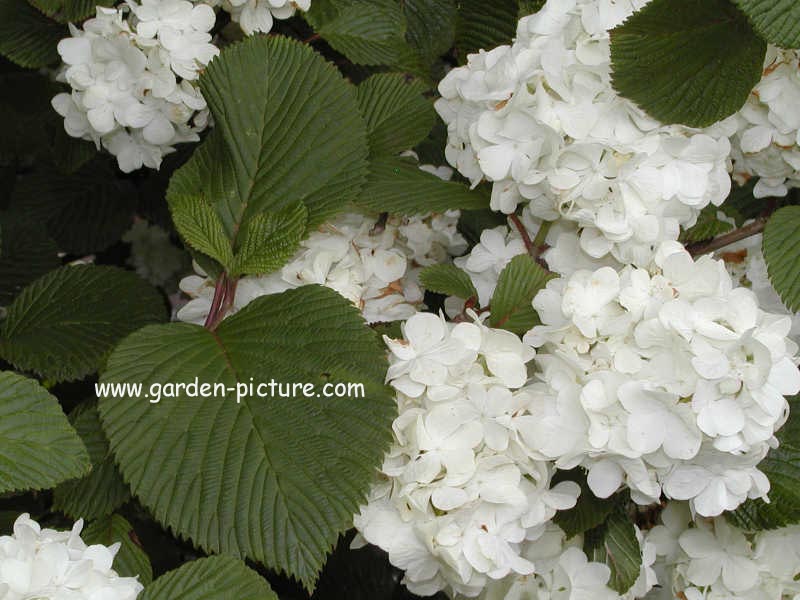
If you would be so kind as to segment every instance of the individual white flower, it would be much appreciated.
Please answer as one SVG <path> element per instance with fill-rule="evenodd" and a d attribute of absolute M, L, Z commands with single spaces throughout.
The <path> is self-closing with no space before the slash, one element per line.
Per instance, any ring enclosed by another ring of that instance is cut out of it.
<path fill-rule="evenodd" d="M 274 19 L 287 19 L 294 15 L 296 10 L 309 11 L 312 0 L 222 0 L 222 8 L 230 13 L 232 20 L 240 24 L 243 31 L 248 35 L 258 32 L 268 33 L 273 27 Z"/>
<path fill-rule="evenodd" d="M 70 531 L 59 531 L 43 528 L 26 513 L 19 516 L 14 523 L 13 534 L 0 537 L 0 597 L 6 600 L 24 600 L 35 598 L 126 600 L 134 600 L 144 588 L 135 577 L 120 577 L 111 567 L 121 543 L 117 542 L 107 547 L 99 544 L 87 546 L 80 536 L 84 520 L 77 521 Z"/>
<path fill-rule="evenodd" d="M 174 151 L 174 144 L 199 140 L 198 133 L 207 126 L 208 110 L 196 83 L 199 73 L 219 51 L 211 42 L 210 30 L 215 20 L 213 9 L 204 5 L 195 6 L 187 0 L 143 0 L 142 4 L 127 2 L 116 8 L 97 7 L 96 18 L 88 19 L 80 29 L 70 24 L 71 37 L 58 42 L 58 50 L 64 64 L 57 78 L 70 85 L 72 92 L 59 94 L 52 99 L 53 108 L 65 118 L 64 127 L 69 135 L 92 141 L 115 155 L 121 170 L 129 172 L 142 167 L 159 168 L 164 155 Z"/>

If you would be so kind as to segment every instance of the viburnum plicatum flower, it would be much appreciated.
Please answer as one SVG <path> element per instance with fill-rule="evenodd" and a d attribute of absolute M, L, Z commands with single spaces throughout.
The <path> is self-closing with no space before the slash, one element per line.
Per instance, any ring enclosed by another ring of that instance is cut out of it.
<path fill-rule="evenodd" d="M 387 381 L 396 389 L 399 414 L 393 425 L 395 440 L 384 461 L 380 478 L 354 522 L 364 539 L 388 552 L 391 563 L 405 571 L 404 584 L 415 593 L 429 595 L 441 590 L 473 597 L 479 594 L 490 581 L 516 575 L 532 575 L 536 570 L 536 563 L 523 555 L 523 549 L 543 535 L 556 511 L 573 507 L 580 492 L 578 484 L 568 481 L 552 485 L 553 464 L 532 458 L 516 431 L 519 418 L 528 412 L 533 397 L 520 388 L 528 381 L 527 366 L 536 353 L 511 332 L 489 328 L 472 312 L 468 322 L 452 323 L 432 313 L 417 313 L 402 324 L 403 338 L 384 338 L 391 352 Z"/>
<path fill-rule="evenodd" d="M 107 547 L 99 544 L 87 546 L 80 536 L 84 520 L 77 521 L 70 531 L 59 531 L 43 528 L 26 513 L 19 516 L 14 523 L 12 535 L 0 536 L 0 600 L 26 600 L 44 598 L 62 600 L 134 600 L 143 589 L 136 577 L 120 577 L 112 568 L 113 561 L 120 547 L 119 541 Z"/>
<path fill-rule="evenodd" d="M 580 226 L 580 249 L 594 259 L 612 255 L 620 262 L 646 266 L 660 241 L 677 239 L 680 227 L 692 226 L 703 206 L 723 203 L 730 189 L 728 136 L 736 132 L 733 118 L 709 131 L 661 125 L 614 91 L 611 84 L 609 30 L 646 4 L 648 0 L 549 0 L 540 11 L 519 21 L 514 44 L 470 55 L 466 66 L 451 70 L 440 83 L 437 110 L 448 126 L 447 160 L 475 185 L 484 179 L 493 183 L 491 208 L 511 214 L 521 202 L 529 205 L 534 216 L 547 220 L 567 219 Z"/>
<path fill-rule="evenodd" d="M 248 35 L 258 32 L 268 33 L 272 28 L 275 19 L 287 19 L 294 15 L 297 10 L 306 11 L 310 10 L 311 0 L 222 0 L 221 5 L 223 9 L 230 13 L 233 21 L 238 23 L 244 32 Z M 209 4 L 213 5 L 220 4 L 220 0 L 212 0 Z"/>
<path fill-rule="evenodd" d="M 654 545 L 658 555 L 657 569 L 661 574 L 660 582 L 666 598 L 680 597 L 689 600 L 790 600 L 800 595 L 800 526 L 793 526 L 754 533 L 743 532 L 721 517 L 710 520 L 699 519 L 692 521 L 688 506 L 682 503 L 672 502 L 662 511 L 662 523 L 648 532 L 646 539 Z"/>
<path fill-rule="evenodd" d="M 670 498 L 690 501 L 695 512 L 708 517 L 733 509 L 749 497 L 765 497 L 770 484 L 756 466 L 775 442 L 774 434 L 788 418 L 787 396 L 800 392 L 800 374 L 796 365 L 797 345 L 788 338 L 792 322 L 790 316 L 762 311 L 752 290 L 735 286 L 723 263 L 706 255 L 695 261 L 681 245 L 673 241 L 660 246 L 651 270 L 627 266 L 618 271 L 606 266 L 594 271 L 580 270 L 569 277 L 551 280 L 532 302 L 543 324 L 526 333 L 524 340 L 538 349 L 536 381 L 525 389 L 538 397 L 530 416 L 521 416 L 518 430 L 526 444 L 561 468 L 586 467 L 592 492 L 606 498 L 626 482 L 635 501 L 645 504 L 659 500 L 662 491 Z"/>
<path fill-rule="evenodd" d="M 71 37 L 58 42 L 58 50 L 64 64 L 57 78 L 72 87 L 71 93 L 60 93 L 52 99 L 53 108 L 65 118 L 64 127 L 69 135 L 91 141 L 115 155 L 122 171 L 129 172 L 141 167 L 158 168 L 164 155 L 174 151 L 174 144 L 199 140 L 198 133 L 206 128 L 209 116 L 206 103 L 196 83 L 200 72 L 219 51 L 211 42 L 210 31 L 216 21 L 213 9 L 205 4 L 195 5 L 187 0 L 144 0 L 139 4 L 132 0 L 114 8 L 97 7 L 96 17 L 85 21 L 82 29 L 70 24 Z"/>
<path fill-rule="evenodd" d="M 359 214 L 345 214 L 322 226 L 301 243 L 301 248 L 280 271 L 264 276 L 249 276 L 239 280 L 231 315 L 257 297 L 309 284 L 320 284 L 335 290 L 358 306 L 368 322 L 394 321 L 409 318 L 423 305 L 424 294 L 418 282 L 418 275 L 422 267 L 450 260 L 451 256 L 461 254 L 466 248 L 466 242 L 456 229 L 459 211 L 449 211 L 445 213 L 404 218 L 391 216 L 384 225 L 376 227 L 376 217 Z M 197 268 L 199 274 L 184 278 L 180 284 L 181 289 L 192 298 L 177 314 L 181 321 L 203 323 L 211 307 L 215 283 Z"/>

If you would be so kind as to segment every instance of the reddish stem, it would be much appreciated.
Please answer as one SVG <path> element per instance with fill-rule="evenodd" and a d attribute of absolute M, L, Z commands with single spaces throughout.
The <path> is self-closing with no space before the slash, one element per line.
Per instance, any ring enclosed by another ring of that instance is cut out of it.
<path fill-rule="evenodd" d="M 228 289 L 228 280 L 227 275 L 224 271 L 216 281 L 214 294 L 209 312 L 204 325 L 208 329 L 213 331 L 221 320 L 225 309 L 223 307 L 226 301 L 226 297 Z"/>
<path fill-rule="evenodd" d="M 724 247 L 762 232 L 768 220 L 768 217 L 761 217 L 753 222 L 740 228 L 719 236 L 709 241 L 692 244 L 687 248 L 692 256 L 697 256 L 713 252 Z"/>
<path fill-rule="evenodd" d="M 534 256 L 536 250 L 532 242 L 527 230 L 519 218 L 516 214 L 512 214 L 508 217 L 517 229 L 521 236 L 526 249 L 531 256 Z"/>

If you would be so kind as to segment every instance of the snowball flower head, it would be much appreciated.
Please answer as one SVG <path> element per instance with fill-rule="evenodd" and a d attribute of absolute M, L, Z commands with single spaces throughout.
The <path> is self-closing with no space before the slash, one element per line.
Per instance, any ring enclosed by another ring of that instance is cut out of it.
<path fill-rule="evenodd" d="M 7 600 L 24 600 L 32 598 L 56 598 L 66 600 L 135 600 L 144 587 L 135 577 L 120 577 L 111 567 L 120 546 L 119 542 L 108 547 L 101 545 L 86 545 L 80 536 L 83 525 L 83 520 L 77 521 L 71 531 L 59 531 L 43 528 L 26 513 L 19 516 L 14 523 L 13 534 L 0 537 L 0 598 Z"/>
<path fill-rule="evenodd" d="M 239 23 L 243 31 L 248 35 L 258 32 L 268 33 L 272 28 L 275 19 L 287 19 L 295 14 L 296 10 L 306 11 L 310 10 L 311 0 L 223 0 L 222 5 L 225 10 L 230 12 L 232 20 Z"/>

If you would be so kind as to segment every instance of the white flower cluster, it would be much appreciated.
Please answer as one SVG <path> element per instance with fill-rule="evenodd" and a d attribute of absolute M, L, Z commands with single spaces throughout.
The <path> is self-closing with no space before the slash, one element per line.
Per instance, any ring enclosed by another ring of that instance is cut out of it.
<path fill-rule="evenodd" d="M 204 4 L 195 5 L 187 0 L 142 0 L 141 5 L 131 0 L 115 8 L 97 7 L 96 17 L 86 21 L 81 30 L 70 23 L 71 36 L 58 43 L 58 50 L 64 64 L 58 78 L 71 86 L 71 92 L 58 94 L 51 102 L 55 110 L 65 118 L 64 127 L 69 135 L 91 141 L 116 156 L 121 170 L 127 173 L 143 166 L 158 168 L 164 155 L 173 151 L 176 143 L 200 140 L 198 135 L 207 125 L 209 111 L 196 83 L 200 72 L 219 51 L 211 42 L 210 32 L 216 18 L 212 8 Z"/>
<path fill-rule="evenodd" d="M 120 542 L 107 547 L 102 545 L 87 546 L 80 536 L 83 525 L 82 519 L 76 522 L 71 531 L 58 531 L 43 528 L 27 514 L 23 514 L 16 519 L 13 528 L 13 535 L 0 537 L 0 600 L 23 600 L 43 598 L 62 600 L 134 600 L 144 588 L 135 577 L 121 577 L 111 568 L 114 558 L 120 547 Z"/>
<path fill-rule="evenodd" d="M 493 182 L 492 209 L 511 214 L 519 203 L 528 203 L 533 216 L 548 220 L 560 218 L 576 222 L 581 229 L 580 248 L 594 259 L 611 255 L 622 263 L 646 266 L 659 242 L 677 239 L 680 226 L 691 226 L 703 206 L 723 203 L 732 185 L 728 172 L 733 119 L 716 126 L 713 132 L 659 124 L 613 90 L 610 80 L 609 30 L 645 4 L 647 0 L 551 0 L 536 14 L 520 19 L 514 44 L 468 56 L 468 65 L 453 70 L 441 81 L 436 109 L 448 125 L 447 160 L 475 184 L 484 179 Z"/>
<path fill-rule="evenodd" d="M 532 458 L 516 433 L 516 422 L 528 411 L 533 397 L 519 389 L 527 380 L 527 364 L 536 353 L 512 333 L 487 327 L 473 314 L 474 322 L 450 323 L 431 313 L 418 313 L 403 323 L 403 339 L 384 338 L 391 352 L 387 379 L 398 392 L 399 415 L 393 425 L 395 441 L 384 462 L 382 482 L 373 488 L 369 502 L 353 522 L 366 540 L 386 550 L 392 563 L 406 571 L 404 582 L 412 592 L 428 595 L 442 589 L 472 597 L 479 594 L 489 582 L 512 574 L 531 575 L 536 565 L 521 554 L 526 542 L 542 536 L 556 511 L 573 507 L 580 492 L 577 483 L 566 481 L 551 487 L 552 465 Z"/>
<path fill-rule="evenodd" d="M 788 339 L 792 318 L 760 310 L 755 294 L 744 287 L 735 287 L 723 263 L 705 255 L 695 262 L 680 244 L 673 242 L 660 246 L 651 271 L 627 265 L 619 272 L 609 267 L 578 271 L 569 277 L 552 280 L 532 301 L 543 324 L 532 329 L 523 339 L 541 350 L 537 361 L 543 383 L 532 384 L 528 390 L 539 395 L 533 415 L 521 418 L 519 431 L 526 443 L 561 468 L 587 467 L 591 490 L 600 497 L 609 497 L 624 481 L 630 487 L 634 501 L 645 504 L 659 500 L 662 490 L 670 498 L 690 501 L 695 512 L 710 517 L 735 508 L 747 498 L 766 496 L 770 484 L 756 466 L 774 442 L 773 435 L 789 415 L 785 396 L 800 392 L 800 374 L 794 361 L 798 346 Z"/>
<path fill-rule="evenodd" d="M 224 10 L 230 13 L 233 21 L 238 23 L 244 32 L 248 35 L 258 32 L 268 33 L 273 27 L 274 19 L 287 19 L 294 15 L 297 9 L 304 11 L 310 10 L 311 0 L 210 0 L 205 3 L 214 6 L 220 3 Z"/>
<path fill-rule="evenodd" d="M 661 516 L 663 524 L 651 529 L 646 538 L 655 548 L 658 555 L 659 578 L 663 589 L 658 598 L 684 598 L 688 600 L 795 600 L 800 594 L 800 526 L 792 526 L 749 535 L 730 524 L 722 516 L 712 520 L 697 520 L 693 523 L 686 504 L 672 502 L 666 507 Z"/>
<path fill-rule="evenodd" d="M 320 284 L 335 290 L 358 306 L 368 322 L 384 322 L 410 318 L 422 305 L 424 293 L 418 282 L 418 274 L 422 267 L 446 261 L 466 250 L 466 242 L 456 229 L 459 211 L 449 211 L 443 214 L 407 218 L 390 217 L 385 224 L 376 224 L 376 218 L 358 214 L 346 214 L 322 226 L 302 242 L 300 251 L 279 271 L 265 276 L 250 276 L 239 280 L 231 315 L 257 297 L 309 284 Z M 187 277 L 181 281 L 180 288 L 193 299 L 177 313 L 180 320 L 202 324 L 210 311 L 215 284 L 198 269 L 199 274 Z"/>
<path fill-rule="evenodd" d="M 800 53 L 796 50 L 783 50 L 770 46 L 766 58 L 763 78 L 751 93 L 745 106 L 737 113 L 738 129 L 732 140 L 734 167 L 734 177 L 742 184 L 752 177 L 760 178 L 753 189 L 754 197 L 785 196 L 789 188 L 800 186 L 800 114 L 797 109 L 800 99 Z"/>

